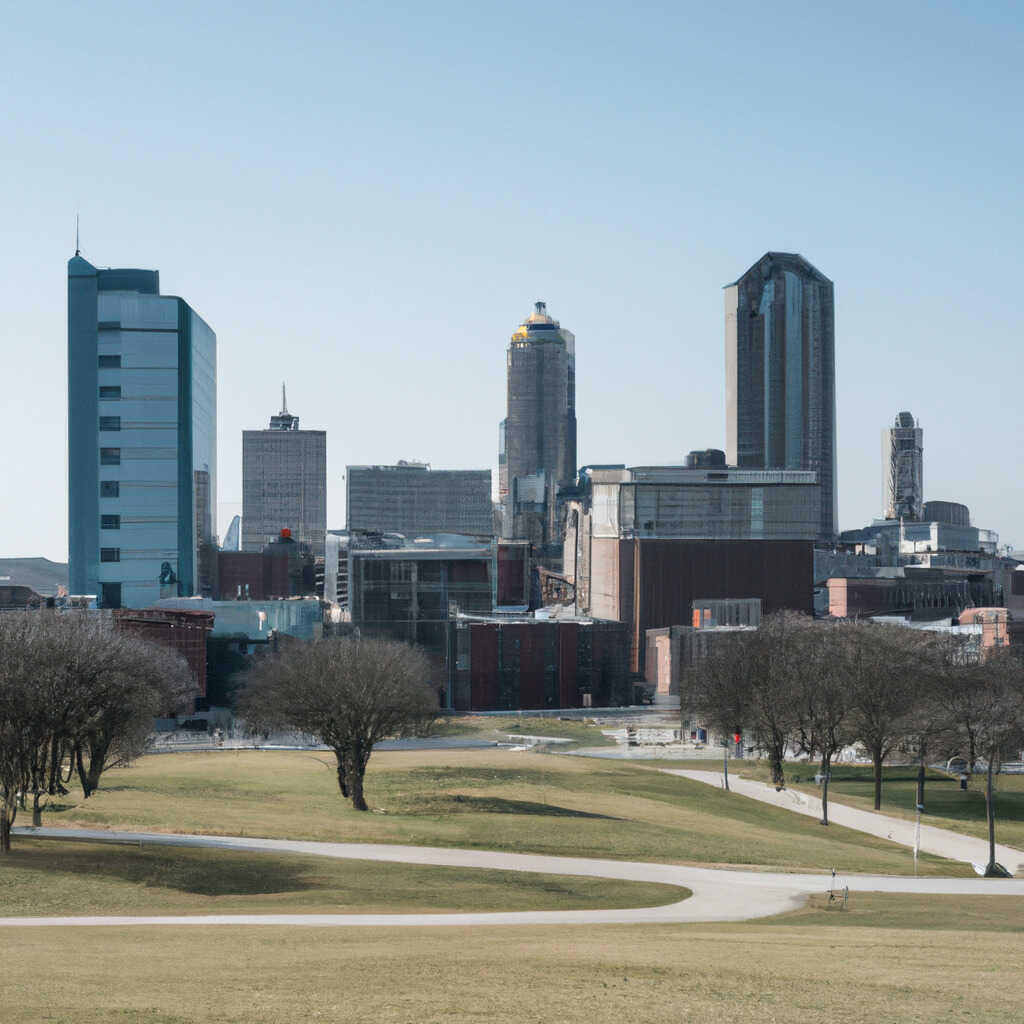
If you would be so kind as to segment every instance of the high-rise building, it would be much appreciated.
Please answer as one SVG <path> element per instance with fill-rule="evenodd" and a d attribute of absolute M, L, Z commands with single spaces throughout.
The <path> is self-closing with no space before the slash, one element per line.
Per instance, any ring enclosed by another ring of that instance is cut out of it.
<path fill-rule="evenodd" d="M 243 431 L 243 482 L 242 551 L 258 552 L 281 535 L 282 529 L 287 529 L 294 540 L 310 547 L 314 557 L 323 557 L 326 532 L 326 431 L 299 430 L 299 418 L 288 412 L 285 389 L 282 384 L 282 407 L 280 413 L 271 417 L 268 429 Z"/>
<path fill-rule="evenodd" d="M 576 470 L 575 370 L 574 335 L 549 316 L 544 302 L 536 302 L 534 310 L 512 335 L 507 354 L 507 417 L 500 425 L 499 458 L 499 502 L 503 507 L 502 536 L 509 539 L 531 540 L 542 560 L 560 564 L 562 536 L 557 498 L 559 488 L 573 483 Z"/>
<path fill-rule="evenodd" d="M 349 530 L 399 533 L 411 538 L 421 535 L 444 533 L 484 536 L 493 536 L 493 519 L 490 470 L 433 470 L 425 463 L 401 461 L 397 465 L 348 466 L 346 473 L 347 526 Z"/>
<path fill-rule="evenodd" d="M 197 595 L 216 528 L 216 336 L 182 298 L 160 295 L 158 271 L 131 269 L 98 269 L 76 253 L 68 264 L 69 565 L 71 593 L 96 595 L 102 607 L 145 607 L 161 597 Z"/>
<path fill-rule="evenodd" d="M 923 430 L 915 421 L 911 413 L 904 410 L 896 416 L 893 427 L 884 430 L 882 436 L 882 482 L 883 516 L 889 520 L 901 519 L 921 520 L 923 511 Z"/>
<path fill-rule="evenodd" d="M 742 468 L 809 470 L 816 472 L 820 489 L 819 539 L 832 540 L 837 530 L 834 304 L 832 283 L 799 254 L 768 252 L 725 291 L 726 404 L 727 457 L 729 464 Z"/>

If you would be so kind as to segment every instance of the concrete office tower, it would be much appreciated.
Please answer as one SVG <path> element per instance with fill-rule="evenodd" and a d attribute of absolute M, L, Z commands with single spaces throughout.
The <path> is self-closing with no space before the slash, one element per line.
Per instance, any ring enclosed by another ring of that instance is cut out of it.
<path fill-rule="evenodd" d="M 835 380 L 833 284 L 799 254 L 769 252 L 725 291 L 726 391 L 726 432 L 728 464 L 743 468 L 807 470 L 816 471 L 820 488 L 819 540 L 831 541 L 837 532 L 837 503 Z"/>
<path fill-rule="evenodd" d="M 162 598 L 199 594 L 210 568 L 204 564 L 216 531 L 216 336 L 209 326 L 181 298 L 160 295 L 158 271 L 132 269 L 97 269 L 77 253 L 68 263 L 69 584 L 75 594 L 95 594 L 102 607 L 144 607 Z"/>
<path fill-rule="evenodd" d="M 285 390 L 282 384 L 282 407 L 280 413 L 271 417 L 268 429 L 243 431 L 243 482 L 242 551 L 258 552 L 279 537 L 282 529 L 290 529 L 293 540 L 309 545 L 314 557 L 324 556 L 326 529 L 326 431 L 299 430 L 299 418 L 288 412 Z"/>
<path fill-rule="evenodd" d="M 346 476 L 347 525 L 349 530 L 398 533 L 411 539 L 421 535 L 445 533 L 485 536 L 493 536 L 490 470 L 433 470 L 425 463 L 401 461 L 395 466 L 348 466 Z"/>
<path fill-rule="evenodd" d="M 884 517 L 889 520 L 901 519 L 921 520 L 923 511 L 923 429 L 918 426 L 910 412 L 899 412 L 892 427 L 885 429 L 882 434 L 883 508 Z"/>
<path fill-rule="evenodd" d="M 507 539 L 530 540 L 543 561 L 560 565 L 562 536 L 557 499 L 559 487 L 574 483 L 576 466 L 575 366 L 574 335 L 547 314 L 545 303 L 537 302 L 534 310 L 512 335 L 507 354 L 507 416 L 500 426 L 499 465 L 499 502 L 503 507 L 502 536 Z"/>

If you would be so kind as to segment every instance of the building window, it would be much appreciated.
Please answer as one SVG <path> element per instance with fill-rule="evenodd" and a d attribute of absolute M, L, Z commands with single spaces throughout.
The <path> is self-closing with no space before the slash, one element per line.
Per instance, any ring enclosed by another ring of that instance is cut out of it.
<path fill-rule="evenodd" d="M 101 386 L 99 388 L 99 398 L 102 400 L 119 400 L 121 397 L 121 386 Z"/>
<path fill-rule="evenodd" d="M 118 416 L 101 416 L 99 419 L 99 427 L 100 431 L 120 431 L 121 427 L 121 418 Z"/>
<path fill-rule="evenodd" d="M 100 465 L 115 466 L 120 465 L 121 461 L 121 448 L 100 448 Z"/>
<path fill-rule="evenodd" d="M 100 354 L 98 357 L 98 367 L 101 369 L 113 369 L 121 367 L 121 355 L 117 354 Z"/>
<path fill-rule="evenodd" d="M 100 498 L 119 498 L 119 481 L 105 481 L 100 481 Z"/>
<path fill-rule="evenodd" d="M 120 529 L 120 515 L 114 514 L 101 515 L 101 529 L 118 530 Z"/>
<path fill-rule="evenodd" d="M 104 608 L 120 608 L 122 605 L 121 588 L 121 583 L 101 583 L 101 606 Z"/>
<path fill-rule="evenodd" d="M 120 548 L 100 548 L 100 559 L 101 563 L 105 563 L 120 562 Z"/>

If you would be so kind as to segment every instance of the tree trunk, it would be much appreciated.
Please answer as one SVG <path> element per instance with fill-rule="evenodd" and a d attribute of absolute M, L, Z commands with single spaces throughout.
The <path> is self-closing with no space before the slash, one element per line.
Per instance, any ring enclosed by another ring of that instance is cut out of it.
<path fill-rule="evenodd" d="M 874 810 L 879 811 L 881 808 L 882 784 L 883 752 L 877 748 L 872 751 L 872 755 L 874 788 Z"/>
<path fill-rule="evenodd" d="M 782 745 L 774 744 L 770 752 L 770 762 L 773 785 L 778 789 L 784 788 L 785 784 L 784 769 L 784 742 Z"/>
<path fill-rule="evenodd" d="M 345 780 L 354 809 L 358 811 L 369 811 L 368 805 L 365 800 L 363 787 L 366 765 L 369 758 L 369 753 L 364 754 L 357 744 L 356 749 L 350 749 L 345 752 L 344 761 L 344 768 Z"/>
<path fill-rule="evenodd" d="M 355 810 L 360 811 L 368 811 L 368 806 L 365 800 L 363 790 L 363 771 L 354 770 L 348 779 L 348 783 L 351 795 L 352 804 Z"/>
<path fill-rule="evenodd" d="M 345 771 L 343 756 L 336 751 L 337 771 L 337 778 L 339 789 L 343 797 L 347 798 L 349 795 L 348 787 L 346 782 Z"/>
<path fill-rule="evenodd" d="M 828 790 L 830 771 L 830 757 L 823 756 L 820 769 L 823 777 L 822 802 L 822 817 L 820 823 L 826 826 L 829 824 L 828 817 Z"/>
<path fill-rule="evenodd" d="M 75 763 L 76 769 L 83 792 L 83 798 L 88 799 L 93 790 L 90 786 L 90 777 L 84 762 L 81 745 L 77 743 L 74 753 Z"/>
<path fill-rule="evenodd" d="M 51 795 L 57 795 L 58 780 L 60 764 L 60 743 L 55 740 L 51 743 L 48 774 L 47 792 Z"/>
<path fill-rule="evenodd" d="M 32 827 L 42 827 L 42 807 L 40 803 L 41 795 L 40 791 L 36 790 L 33 794 L 32 817 Z"/>
<path fill-rule="evenodd" d="M 976 744 L 973 730 L 968 729 L 967 732 L 969 745 L 968 762 L 968 766 L 969 774 L 973 774 L 977 758 Z"/>
<path fill-rule="evenodd" d="M 919 763 L 917 781 L 917 804 L 923 811 L 924 803 L 925 789 L 926 771 L 923 757 Z"/>
<path fill-rule="evenodd" d="M 5 803 L 0 809 L 0 853 L 5 854 L 10 854 L 11 850 L 11 827 L 16 815 L 16 808 Z"/>
<path fill-rule="evenodd" d="M 990 751 L 990 756 L 988 762 L 986 784 L 986 808 L 989 839 L 989 862 L 986 869 L 986 876 L 997 875 L 995 853 L 995 830 L 993 784 L 993 758 Z"/>

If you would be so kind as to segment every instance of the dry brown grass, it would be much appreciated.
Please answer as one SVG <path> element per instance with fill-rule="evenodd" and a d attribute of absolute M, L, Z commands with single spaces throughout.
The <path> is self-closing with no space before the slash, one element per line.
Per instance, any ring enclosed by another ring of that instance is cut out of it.
<path fill-rule="evenodd" d="M 735 1024 L 843 1022 L 847 1024 L 889 1024 L 972 1021 L 993 1024 L 1019 1024 L 1024 996 L 1024 950 L 1007 934 L 863 927 L 764 925 L 625 926 L 476 929 L 165 928 L 26 930 L 1 935 L 3 1019 L 10 1024 L 44 1020 L 72 1024 L 130 1024 L 343 1022 L 569 1022 L 618 1024 L 719 1019 Z"/>
<path fill-rule="evenodd" d="M 229 751 L 144 757 L 132 768 L 109 773 L 102 788 L 86 802 L 72 796 L 45 817 L 45 824 L 461 847 L 637 860 L 828 870 L 896 874 L 913 872 L 912 852 L 887 841 L 836 826 L 825 829 L 809 818 L 680 778 L 623 762 L 506 751 L 437 750 L 414 752 L 379 752 L 370 759 L 366 796 L 376 814 L 356 813 L 337 791 L 331 756 L 325 753 Z M 967 874 L 970 867 L 924 856 L 919 869 L 925 874 Z"/>

